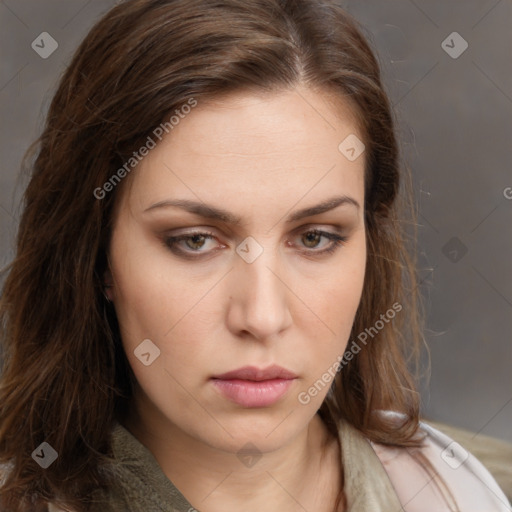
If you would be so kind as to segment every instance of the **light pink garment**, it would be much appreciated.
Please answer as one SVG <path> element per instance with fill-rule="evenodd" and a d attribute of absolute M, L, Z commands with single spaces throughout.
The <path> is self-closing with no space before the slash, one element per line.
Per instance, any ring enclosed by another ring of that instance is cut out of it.
<path fill-rule="evenodd" d="M 449 437 L 425 423 L 420 422 L 420 429 L 426 435 L 424 448 L 395 448 L 374 443 L 370 443 L 381 462 L 390 480 L 403 507 L 406 512 L 511 512 L 512 508 L 503 492 L 489 472 L 477 459 Z"/>

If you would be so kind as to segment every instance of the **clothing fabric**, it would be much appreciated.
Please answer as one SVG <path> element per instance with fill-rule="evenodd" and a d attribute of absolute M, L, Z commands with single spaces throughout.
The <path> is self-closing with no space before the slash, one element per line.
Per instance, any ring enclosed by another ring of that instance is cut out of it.
<path fill-rule="evenodd" d="M 439 512 L 494 511 L 511 511 L 510 504 L 505 495 L 489 472 L 473 455 L 440 431 L 422 422 L 419 427 L 426 433 L 426 445 L 421 448 L 399 449 L 374 445 L 373 447 L 394 487 L 406 512 L 423 512 L 431 509 Z"/>
<path fill-rule="evenodd" d="M 428 425 L 437 429 L 455 440 L 482 462 L 492 475 L 500 487 L 504 492 L 509 501 L 512 501 L 512 442 L 500 439 L 478 432 L 468 430 L 460 427 L 429 419 L 425 420 Z"/>
<path fill-rule="evenodd" d="M 345 473 L 345 490 L 348 501 L 348 512 L 512 512 L 512 508 L 505 495 L 487 469 L 474 457 L 449 437 L 425 423 L 420 423 L 420 432 L 424 437 L 423 448 L 395 448 L 371 442 L 346 421 L 340 421 L 338 430 L 341 448 L 341 459 Z M 96 495 L 97 503 L 93 512 L 200 512 L 200 503 L 194 508 L 163 472 L 151 452 L 120 424 L 115 425 L 112 435 L 113 451 L 117 466 L 113 470 L 117 476 L 117 485 L 108 496 Z M 48 512 L 61 512 L 59 508 L 49 505 Z"/>

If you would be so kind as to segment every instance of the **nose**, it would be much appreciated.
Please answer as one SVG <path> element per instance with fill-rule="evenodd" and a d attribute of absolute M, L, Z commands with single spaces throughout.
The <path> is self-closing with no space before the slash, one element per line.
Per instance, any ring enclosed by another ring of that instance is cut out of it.
<path fill-rule="evenodd" d="M 289 303 L 292 293 L 287 285 L 284 273 L 279 262 L 279 255 L 265 248 L 262 253 L 253 261 L 249 263 L 239 256 L 235 260 L 234 268 L 230 273 L 230 302 L 228 316 L 228 326 L 231 331 L 238 336 L 252 337 L 261 341 L 276 337 L 292 323 L 292 317 L 289 307 Z"/>

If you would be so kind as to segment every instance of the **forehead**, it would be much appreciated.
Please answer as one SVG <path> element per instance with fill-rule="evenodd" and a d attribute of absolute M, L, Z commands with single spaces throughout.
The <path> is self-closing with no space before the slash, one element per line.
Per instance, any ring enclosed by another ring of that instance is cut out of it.
<path fill-rule="evenodd" d="M 205 157 L 214 149 L 220 157 L 223 153 L 249 157 L 289 151 L 300 159 L 304 147 L 337 154 L 339 138 L 350 133 L 356 134 L 362 139 L 354 108 L 344 99 L 325 92 L 317 92 L 304 88 L 296 88 L 290 90 L 275 92 L 240 91 L 212 99 L 200 101 L 190 114 L 184 117 L 168 136 L 168 143 L 173 147 L 180 146 Z"/>
<path fill-rule="evenodd" d="M 278 200 L 298 200 L 307 193 L 324 198 L 326 193 L 332 194 L 334 187 L 340 193 L 361 196 L 363 192 L 364 166 L 364 154 L 352 162 L 339 149 L 339 144 L 351 135 L 363 139 L 353 110 L 348 103 L 328 95 L 306 89 L 294 89 L 277 93 L 238 92 L 208 101 L 201 101 L 186 115 L 181 116 L 179 121 L 155 148 L 140 162 L 131 176 L 130 201 L 137 207 L 147 207 L 148 203 L 175 197 L 205 200 L 211 198 L 247 201 L 251 199 L 265 201 L 269 205 Z"/>

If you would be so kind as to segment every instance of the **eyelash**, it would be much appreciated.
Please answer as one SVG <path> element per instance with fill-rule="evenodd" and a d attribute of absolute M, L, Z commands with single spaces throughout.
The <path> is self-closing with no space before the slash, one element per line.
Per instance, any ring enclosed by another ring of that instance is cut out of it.
<path fill-rule="evenodd" d="M 190 251 L 184 251 L 175 247 L 180 241 L 192 239 L 195 236 L 201 236 L 207 239 L 212 239 L 216 238 L 214 233 L 208 232 L 194 232 L 172 237 L 167 237 L 163 240 L 166 247 L 176 254 L 180 256 L 192 258 L 198 258 L 201 256 L 193 256 L 192 253 L 203 254 L 198 251 L 188 250 Z M 302 251 L 313 255 L 314 256 L 325 255 L 334 253 L 336 250 L 346 242 L 348 238 L 337 234 L 316 229 L 311 229 L 301 233 L 301 235 L 314 234 L 331 240 L 333 242 L 327 248 L 319 251 L 315 250 L 308 250 Z"/>

